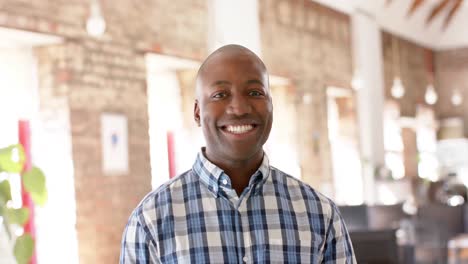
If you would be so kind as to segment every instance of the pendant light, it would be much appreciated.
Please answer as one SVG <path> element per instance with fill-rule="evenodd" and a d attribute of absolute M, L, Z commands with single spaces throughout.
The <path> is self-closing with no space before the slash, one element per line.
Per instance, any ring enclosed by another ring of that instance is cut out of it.
<path fill-rule="evenodd" d="M 394 76 L 393 83 L 391 89 L 391 95 L 395 98 L 399 98 L 403 97 L 405 93 L 405 89 L 402 82 L 400 78 L 401 74 L 400 69 L 400 58 L 398 42 L 396 39 L 396 37 L 392 36 L 392 50 L 393 70 Z"/>
<path fill-rule="evenodd" d="M 396 76 L 395 75 L 392 86 L 391 91 L 392 96 L 396 98 L 400 98 L 403 97 L 405 93 L 405 89 L 400 78 Z"/>
<path fill-rule="evenodd" d="M 432 83 L 429 83 L 426 89 L 425 96 L 425 100 L 429 105 L 433 105 L 437 102 L 438 98 L 437 94 Z"/>
<path fill-rule="evenodd" d="M 454 106 L 458 106 L 462 104 L 463 100 L 462 94 L 458 88 L 455 88 L 452 93 L 451 100 L 451 101 Z"/>
<path fill-rule="evenodd" d="M 91 0 L 90 7 L 90 15 L 88 18 L 86 23 L 86 27 L 88 34 L 94 37 L 98 37 L 103 35 L 105 31 L 106 27 L 106 24 L 104 19 L 102 15 L 101 8 L 99 3 L 98 1 L 100 0 Z"/>
<path fill-rule="evenodd" d="M 431 50 L 426 50 L 426 63 L 429 75 L 429 79 L 424 98 L 425 98 L 426 103 L 430 105 L 434 105 L 437 101 L 438 100 L 438 96 L 434 87 L 434 72 L 433 59 L 433 55 Z"/>

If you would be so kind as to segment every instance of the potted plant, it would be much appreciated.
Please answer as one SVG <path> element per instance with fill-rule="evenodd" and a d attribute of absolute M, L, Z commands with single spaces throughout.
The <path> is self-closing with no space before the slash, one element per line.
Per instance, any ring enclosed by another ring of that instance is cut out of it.
<path fill-rule="evenodd" d="M 28 263 L 32 256 L 34 251 L 34 241 L 30 234 L 25 233 L 19 235 L 15 232 L 27 222 L 29 218 L 29 211 L 27 207 L 13 208 L 12 193 L 19 190 L 12 190 L 11 185 L 11 181 L 13 177 L 20 177 L 24 190 L 29 193 L 34 203 L 41 206 L 44 205 L 47 199 L 47 194 L 44 173 L 38 168 L 33 165 L 29 171 L 23 171 L 23 169 L 26 157 L 23 148 L 19 143 L 5 148 L 0 148 L 0 232 L 4 231 L 7 235 L 0 234 L 0 238 L 7 246 L 6 250 L 10 250 L 15 259 L 18 264 L 24 264 Z"/>

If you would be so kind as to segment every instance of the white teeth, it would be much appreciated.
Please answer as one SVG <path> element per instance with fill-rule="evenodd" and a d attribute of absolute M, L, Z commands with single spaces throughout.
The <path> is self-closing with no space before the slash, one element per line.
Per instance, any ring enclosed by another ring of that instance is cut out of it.
<path fill-rule="evenodd" d="M 249 131 L 253 129 L 254 128 L 253 125 L 242 125 L 238 126 L 227 126 L 226 129 L 229 132 L 237 134 L 241 134 Z"/>

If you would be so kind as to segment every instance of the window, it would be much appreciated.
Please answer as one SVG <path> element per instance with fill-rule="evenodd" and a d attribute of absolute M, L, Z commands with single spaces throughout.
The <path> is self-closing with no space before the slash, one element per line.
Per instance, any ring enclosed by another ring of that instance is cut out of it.
<path fill-rule="evenodd" d="M 335 200 L 338 204 L 355 205 L 362 204 L 364 200 L 363 182 L 357 132 L 357 115 L 354 103 L 354 96 L 351 91 L 343 88 L 335 87 L 327 87 L 327 107 L 328 129 L 332 162 L 333 177 L 335 190 Z"/>
<path fill-rule="evenodd" d="M 384 138 L 385 160 L 385 165 L 391 170 L 393 179 L 400 179 L 404 177 L 405 173 L 405 169 L 403 155 L 403 151 L 404 149 L 401 131 L 401 127 L 399 122 L 400 116 L 400 110 L 398 104 L 395 102 L 387 102 L 384 109 Z"/>
<path fill-rule="evenodd" d="M 418 175 L 423 178 L 433 181 L 438 180 L 439 176 L 439 165 L 438 160 L 436 154 L 437 148 L 436 127 L 436 123 L 433 110 L 430 108 L 423 106 L 418 106 L 416 118 L 417 120 L 417 146 L 419 155 L 418 166 Z"/>

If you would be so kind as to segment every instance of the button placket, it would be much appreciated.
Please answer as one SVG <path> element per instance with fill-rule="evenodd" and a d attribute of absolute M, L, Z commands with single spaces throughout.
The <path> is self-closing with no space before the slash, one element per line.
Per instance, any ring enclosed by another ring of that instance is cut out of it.
<path fill-rule="evenodd" d="M 251 243 L 250 231 L 249 224 L 247 209 L 247 204 L 248 196 L 243 199 L 242 199 L 239 205 L 238 210 L 240 214 L 241 218 L 241 223 L 243 232 L 244 248 L 244 255 L 242 259 L 244 263 L 250 263 Z"/>

